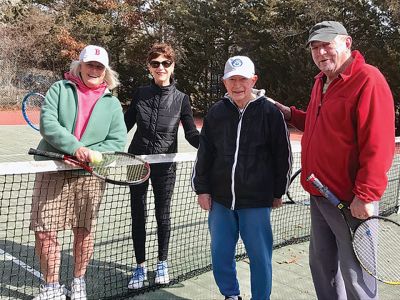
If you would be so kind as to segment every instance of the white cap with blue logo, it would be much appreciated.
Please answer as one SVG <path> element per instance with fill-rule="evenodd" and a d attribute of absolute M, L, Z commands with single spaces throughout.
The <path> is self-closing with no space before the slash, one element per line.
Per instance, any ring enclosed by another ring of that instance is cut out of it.
<path fill-rule="evenodd" d="M 255 68 L 254 64 L 249 57 L 245 56 L 235 56 L 228 59 L 225 65 L 224 74 L 223 79 L 227 79 L 233 76 L 237 75 L 242 76 L 248 78 L 252 78 L 255 74 Z"/>

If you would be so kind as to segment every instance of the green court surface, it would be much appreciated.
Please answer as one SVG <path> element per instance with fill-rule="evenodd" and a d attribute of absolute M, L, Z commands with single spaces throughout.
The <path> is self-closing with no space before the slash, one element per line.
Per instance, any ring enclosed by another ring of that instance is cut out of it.
<path fill-rule="evenodd" d="M 129 190 L 125 187 L 113 187 L 108 189 L 103 199 L 97 225 L 95 252 L 87 272 L 88 288 L 96 294 L 115 299 L 110 289 L 121 291 L 126 299 L 192 299 L 197 300 L 224 299 L 219 293 L 210 270 L 209 239 L 207 229 L 207 214 L 199 209 L 194 195 L 191 191 L 188 174 L 183 169 L 177 177 L 182 177 L 182 182 L 177 182 L 172 203 L 172 234 L 170 242 L 169 261 L 172 268 L 179 271 L 172 274 L 176 284 L 139 295 L 129 296 L 126 287 L 134 260 L 133 248 L 130 233 L 130 209 L 128 201 Z M 38 291 L 39 284 L 37 260 L 34 259 L 34 236 L 28 231 L 30 214 L 30 186 L 33 181 L 24 178 L 12 184 L 16 187 L 0 190 L 0 224 L 6 224 L 6 230 L 0 227 L 0 248 L 5 254 L 0 253 L 0 299 L 8 299 L 11 294 L 11 299 L 31 299 Z M 276 245 L 281 245 L 273 252 L 273 283 L 272 300 L 301 300 L 316 299 L 308 264 L 308 241 L 282 246 L 287 242 L 309 234 L 309 214 L 307 205 L 286 205 L 273 212 L 272 219 Z M 30 147 L 35 147 L 40 139 L 39 133 L 26 126 L 0 126 L 0 134 L 2 141 L 0 145 L 0 162 L 23 161 L 32 160 L 26 153 Z M 157 244 L 155 226 L 154 207 L 150 200 L 147 225 L 149 236 L 147 245 L 150 285 L 154 278 L 154 269 L 157 258 Z M 248 259 L 244 258 L 237 263 L 239 280 L 243 299 L 250 299 L 250 276 Z M 385 197 L 392 199 L 398 196 L 400 160 L 398 156 L 395 165 L 389 173 L 390 180 Z M 60 241 L 63 246 L 61 265 L 72 265 L 71 232 L 60 233 Z M 380 284 L 380 299 L 385 300 L 400 299 L 400 286 L 392 286 Z M 179 152 L 191 152 L 196 151 L 184 139 L 181 129 L 179 135 Z M 61 271 L 62 283 L 69 283 L 72 273 L 70 267 Z M 399 215 L 393 213 L 390 217 L 400 221 Z M 243 253 L 243 246 L 239 245 L 239 253 Z M 179 274 L 190 274 L 187 279 Z M 294 148 L 298 147 L 298 143 L 294 143 Z"/>

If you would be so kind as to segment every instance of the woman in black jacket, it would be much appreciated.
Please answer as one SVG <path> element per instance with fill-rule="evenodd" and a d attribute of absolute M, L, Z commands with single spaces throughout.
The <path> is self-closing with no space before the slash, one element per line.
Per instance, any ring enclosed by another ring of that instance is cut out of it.
<path fill-rule="evenodd" d="M 130 106 L 125 114 L 125 123 L 129 132 L 136 123 L 137 128 L 128 151 L 134 155 L 177 153 L 177 137 L 179 125 L 181 121 L 185 132 L 185 137 L 192 146 L 198 148 L 199 142 L 199 133 L 195 125 L 191 108 L 189 96 L 176 89 L 174 81 L 172 77 L 175 64 L 175 53 L 170 45 L 162 43 L 153 45 L 148 54 L 147 61 L 148 68 L 153 79 L 150 85 L 137 88 Z M 151 179 L 155 202 L 155 213 L 157 222 L 158 246 L 158 261 L 156 269 L 155 284 L 169 284 L 169 278 L 167 260 L 170 231 L 170 204 L 175 183 L 176 171 L 175 164 L 171 163 L 153 164 L 151 168 Z M 129 289 L 138 289 L 142 287 L 147 279 L 145 244 L 146 238 L 145 226 L 146 218 L 146 200 L 148 185 L 148 181 L 142 184 L 130 187 L 131 199 L 132 233 L 134 247 L 137 266 L 133 271 L 128 285 Z"/>

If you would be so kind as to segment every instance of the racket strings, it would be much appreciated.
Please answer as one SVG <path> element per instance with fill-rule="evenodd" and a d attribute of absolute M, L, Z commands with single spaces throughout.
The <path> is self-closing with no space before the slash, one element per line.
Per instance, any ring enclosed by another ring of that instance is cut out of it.
<path fill-rule="evenodd" d="M 38 111 L 40 111 L 41 105 L 42 105 L 44 100 L 43 96 L 35 95 L 33 95 L 29 97 L 29 101 L 27 101 L 26 105 L 27 109 Z"/>
<path fill-rule="evenodd" d="M 126 177 L 127 181 L 132 182 L 139 181 L 145 177 L 147 173 L 147 169 L 146 169 L 144 164 L 139 164 L 141 165 L 131 165 L 127 166 Z"/>
<path fill-rule="evenodd" d="M 354 235 L 353 242 L 354 251 L 360 262 L 369 273 L 377 278 L 377 279 L 390 284 L 400 284 L 400 253 L 397 248 L 400 244 L 400 226 L 392 222 L 377 218 L 373 218 L 362 223 L 357 229 Z"/>
<path fill-rule="evenodd" d="M 134 156 L 121 153 L 103 153 L 102 157 L 102 161 L 94 167 L 94 171 L 98 174 L 105 177 L 110 180 L 124 182 L 133 183 L 141 181 L 145 178 L 149 172 L 149 169 L 146 165 L 144 161 L 140 160 Z"/>

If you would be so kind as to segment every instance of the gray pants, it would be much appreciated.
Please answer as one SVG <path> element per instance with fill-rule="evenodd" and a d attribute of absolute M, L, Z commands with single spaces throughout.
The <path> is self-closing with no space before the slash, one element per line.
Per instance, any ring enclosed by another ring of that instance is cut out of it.
<path fill-rule="evenodd" d="M 378 299 L 377 281 L 371 276 L 361 267 L 354 254 L 352 247 L 350 234 L 346 224 L 339 210 L 330 203 L 326 198 L 311 196 L 311 234 L 309 254 L 310 267 L 315 288 L 318 299 L 323 300 L 355 300 Z M 349 211 L 348 218 L 350 224 L 353 228 L 361 221 L 352 217 Z M 378 203 L 376 201 L 375 212 L 378 213 Z"/>

